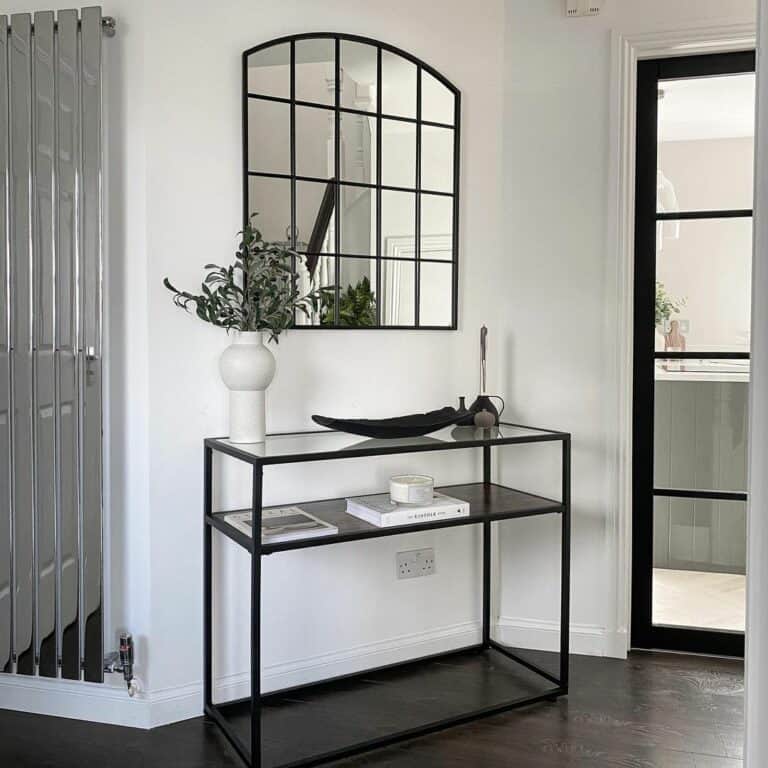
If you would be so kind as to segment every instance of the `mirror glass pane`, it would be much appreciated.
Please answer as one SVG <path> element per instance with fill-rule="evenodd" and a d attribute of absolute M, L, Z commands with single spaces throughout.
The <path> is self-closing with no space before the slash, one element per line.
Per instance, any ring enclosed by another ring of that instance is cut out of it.
<path fill-rule="evenodd" d="M 299 288 L 303 295 L 315 290 L 322 290 L 321 300 L 317 309 L 308 308 L 308 313 L 297 311 L 296 316 L 296 325 L 332 325 L 334 321 L 335 291 L 321 289 L 332 289 L 335 284 L 336 257 L 320 254 L 308 255 L 308 256 L 297 264 L 297 272 L 299 276 Z"/>
<path fill-rule="evenodd" d="M 444 123 L 450 125 L 454 125 L 455 96 L 448 88 L 427 71 L 422 70 L 422 90 L 421 94 L 422 102 L 422 120 Z"/>
<path fill-rule="evenodd" d="M 341 113 L 341 179 L 345 181 L 351 181 L 363 183 L 376 183 L 376 139 L 377 119 L 373 116 L 350 113 Z"/>
<path fill-rule="evenodd" d="M 370 188 L 341 185 L 341 250 L 343 254 L 364 255 L 375 255 L 376 223 L 376 195 L 375 190 Z"/>
<path fill-rule="evenodd" d="M 421 171 L 421 189 L 443 192 L 452 192 L 454 179 L 453 157 L 454 153 L 454 130 L 425 125 L 422 128 Z"/>
<path fill-rule="evenodd" d="M 452 282 L 453 268 L 451 264 L 445 264 L 429 262 L 420 262 L 419 319 L 420 326 L 436 326 L 443 327 L 450 326 L 452 321 Z"/>
<path fill-rule="evenodd" d="M 381 184 L 388 186 L 397 186 L 415 190 L 416 180 L 416 124 L 402 121 L 383 119 L 381 124 L 382 136 Z"/>
<path fill-rule="evenodd" d="M 417 71 L 416 65 L 397 54 L 384 50 L 382 54 L 382 112 L 386 114 L 415 118 L 416 114 Z"/>
<path fill-rule="evenodd" d="M 658 129 L 657 211 L 664 212 L 727 209 L 748 209 L 752 207 L 755 106 L 755 73 L 663 81 L 659 84 Z"/>
<path fill-rule="evenodd" d="M 248 126 L 248 169 L 252 171 L 290 174 L 290 105 L 286 103 L 250 98 L 248 102 L 249 119 Z"/>
<path fill-rule="evenodd" d="M 657 231 L 657 306 L 676 307 L 664 313 L 657 312 L 655 342 L 657 351 L 749 351 L 752 247 L 752 218 L 730 218 L 658 222 Z"/>
<path fill-rule="evenodd" d="M 376 325 L 376 303 L 377 299 L 376 280 L 376 263 L 375 259 L 339 258 L 340 269 L 339 282 L 340 289 L 339 304 L 339 325 L 346 327 L 370 327 Z"/>
<path fill-rule="evenodd" d="M 381 255 L 388 257 L 415 258 L 415 193 L 387 190 L 381 190 Z"/>
<path fill-rule="evenodd" d="M 290 181 L 286 179 L 267 177 L 250 176 L 249 181 L 249 212 L 258 214 L 254 221 L 254 226 L 261 231 L 263 238 L 270 242 L 286 242 L 290 223 L 291 200 L 290 195 Z"/>
<path fill-rule="evenodd" d="M 736 631 L 744 632 L 745 626 L 746 504 L 741 501 L 662 497 L 657 495 L 653 502 L 653 554 L 652 623 L 656 625 Z"/>
<path fill-rule="evenodd" d="M 295 96 L 296 100 L 329 105 L 335 105 L 335 41 L 329 37 L 313 39 L 299 40 L 295 41 Z"/>
<path fill-rule="evenodd" d="M 295 109 L 296 123 L 296 174 L 300 176 L 307 176 L 326 180 L 332 178 L 335 173 L 335 143 L 334 139 L 335 127 L 335 114 L 333 110 L 297 105 Z"/>
<path fill-rule="evenodd" d="M 406 261 L 383 260 L 381 266 L 381 324 L 385 326 L 396 326 L 413 325 L 415 321 L 415 261 Z"/>
<path fill-rule="evenodd" d="M 248 91 L 252 93 L 290 99 L 290 43 L 278 44 L 248 55 L 247 71 Z"/>
<path fill-rule="evenodd" d="M 423 193 L 421 197 L 421 213 L 420 246 L 422 259 L 435 259 L 451 261 L 453 257 L 452 251 L 453 245 L 453 197 L 444 195 L 434 195 Z"/>
<path fill-rule="evenodd" d="M 333 199 L 334 189 L 332 184 L 297 180 L 296 185 L 296 220 L 298 244 L 297 250 L 313 253 L 329 253 L 334 251 L 334 232 Z"/>
<path fill-rule="evenodd" d="M 345 108 L 375 112 L 377 105 L 377 48 L 367 44 L 345 40 L 341 40 L 341 67 L 342 73 L 341 106 Z"/>

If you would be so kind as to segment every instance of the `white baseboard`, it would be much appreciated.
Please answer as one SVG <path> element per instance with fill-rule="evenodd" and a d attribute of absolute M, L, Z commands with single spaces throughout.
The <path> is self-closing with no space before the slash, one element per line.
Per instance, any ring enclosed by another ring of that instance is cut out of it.
<path fill-rule="evenodd" d="M 334 652 L 297 660 L 265 666 L 262 672 L 262 691 L 268 692 L 396 663 L 421 656 L 426 656 L 479 643 L 482 639 L 480 622 L 470 621 L 422 632 L 403 635 Z M 249 676 L 245 672 L 217 678 L 214 688 L 214 701 L 226 701 L 249 696 Z"/>
<path fill-rule="evenodd" d="M 559 650 L 560 636 L 560 626 L 558 621 L 551 620 L 538 620 L 516 617 L 499 617 L 495 638 L 501 643 L 513 647 L 557 652 Z M 570 623 L 570 650 L 572 654 L 622 658 L 626 658 L 626 637 L 621 633 L 609 632 L 606 628 L 596 625 Z"/>
<path fill-rule="evenodd" d="M 0 708 L 61 717 L 147 729 L 198 716 L 202 713 L 202 682 L 198 681 L 187 685 L 146 693 L 141 691 L 131 699 L 119 678 L 98 684 L 0 674 Z M 479 643 L 481 638 L 480 623 L 471 621 L 422 632 L 403 635 L 334 652 L 265 666 L 262 675 L 262 689 L 267 692 L 407 660 Z M 501 617 L 493 634 L 499 642 L 515 647 L 555 651 L 559 649 L 559 622 L 507 617 Z M 571 624 L 571 653 L 622 658 L 626 656 L 626 636 L 595 625 Z M 225 701 L 249 696 L 249 678 L 246 672 L 217 678 L 214 690 L 214 700 Z"/>
<path fill-rule="evenodd" d="M 202 681 L 178 687 L 144 693 L 140 692 L 130 699 L 121 679 L 119 685 L 110 681 L 99 684 L 0 674 L 0 709 L 5 709 L 147 729 L 199 716 L 203 712 Z M 478 643 L 482 634 L 478 622 L 466 622 L 425 632 L 410 634 L 317 656 L 266 666 L 263 671 L 262 686 L 265 692 L 401 661 Z M 219 701 L 249 696 L 249 678 L 246 672 L 217 679 L 214 697 Z"/>

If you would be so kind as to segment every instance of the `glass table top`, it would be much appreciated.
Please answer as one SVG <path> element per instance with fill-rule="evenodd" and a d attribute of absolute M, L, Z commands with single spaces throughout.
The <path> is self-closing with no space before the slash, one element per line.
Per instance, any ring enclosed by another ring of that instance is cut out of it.
<path fill-rule="evenodd" d="M 565 433 L 503 423 L 491 429 L 482 429 L 471 426 L 450 426 L 425 436 L 408 438 L 382 439 L 367 438 L 337 431 L 325 430 L 296 433 L 267 435 L 265 442 L 252 444 L 234 443 L 225 438 L 209 439 L 206 444 L 229 453 L 240 453 L 244 459 L 251 458 L 267 463 L 278 463 L 289 460 L 293 461 L 310 460 L 313 456 L 378 455 L 468 447 L 516 442 L 532 442 L 563 439 Z"/>

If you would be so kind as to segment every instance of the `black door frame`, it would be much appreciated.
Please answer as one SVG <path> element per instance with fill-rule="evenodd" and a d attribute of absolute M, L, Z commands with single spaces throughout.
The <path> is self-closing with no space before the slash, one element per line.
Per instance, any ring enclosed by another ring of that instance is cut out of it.
<path fill-rule="evenodd" d="M 743 73 L 755 71 L 755 51 L 745 51 L 638 61 L 636 110 L 635 249 L 634 284 L 633 431 L 632 598 L 631 646 L 637 648 L 650 648 L 736 656 L 744 656 L 744 634 L 740 632 L 708 630 L 652 625 L 653 516 L 653 496 L 669 496 L 747 501 L 747 494 L 711 490 L 659 489 L 654 488 L 654 419 L 655 359 L 749 359 L 749 353 L 739 352 L 655 352 L 655 332 L 656 232 L 658 220 L 752 217 L 752 210 L 685 211 L 678 213 L 657 213 L 657 129 L 659 80 Z"/>

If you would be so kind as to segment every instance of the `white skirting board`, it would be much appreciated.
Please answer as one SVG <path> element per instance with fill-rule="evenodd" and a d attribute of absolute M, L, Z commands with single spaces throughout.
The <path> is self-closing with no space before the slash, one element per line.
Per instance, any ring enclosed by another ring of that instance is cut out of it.
<path fill-rule="evenodd" d="M 198 716 L 202 713 L 202 685 L 200 681 L 183 686 L 150 692 L 140 692 L 130 699 L 120 676 L 114 675 L 104 685 L 0 674 L 0 709 L 7 709 L 147 729 Z M 465 622 L 433 630 L 401 636 L 317 656 L 266 666 L 262 676 L 262 688 L 265 692 L 402 661 L 479 643 L 482 636 L 479 622 Z M 559 647 L 559 623 L 547 621 L 502 617 L 492 634 L 498 641 L 511 646 L 556 651 Z M 624 637 L 613 638 L 604 628 L 590 625 L 571 624 L 571 652 L 577 654 L 623 657 L 626 645 Z M 216 680 L 214 700 L 229 700 L 249 695 L 249 679 L 247 673 L 237 673 Z"/>

